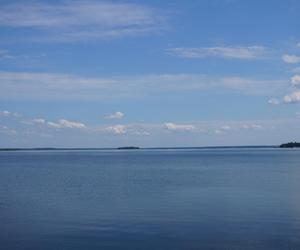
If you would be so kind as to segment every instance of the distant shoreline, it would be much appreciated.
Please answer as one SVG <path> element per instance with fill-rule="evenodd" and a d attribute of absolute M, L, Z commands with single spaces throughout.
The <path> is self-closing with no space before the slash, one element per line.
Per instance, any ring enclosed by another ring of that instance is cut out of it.
<path fill-rule="evenodd" d="M 271 148 L 280 148 L 280 146 L 278 145 L 262 145 L 256 146 L 258 145 L 254 146 L 213 146 L 191 147 L 140 147 L 127 147 L 105 148 L 57 148 L 53 147 L 37 148 L 0 148 L 0 151 L 89 151 L 94 150 L 92 151 L 111 150 L 118 150 L 116 151 L 125 150 L 160 150 L 181 149 L 236 149 L 245 149 L 250 148 L 248 149 Z"/>

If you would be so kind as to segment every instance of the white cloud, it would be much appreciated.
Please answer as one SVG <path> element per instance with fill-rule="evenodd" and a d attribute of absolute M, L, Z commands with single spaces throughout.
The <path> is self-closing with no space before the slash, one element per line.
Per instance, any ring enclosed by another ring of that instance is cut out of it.
<path fill-rule="evenodd" d="M 78 129 L 82 129 L 86 128 L 86 125 L 82 123 L 78 122 L 71 121 L 63 119 L 60 119 L 57 123 L 53 122 L 47 122 L 47 125 L 50 127 L 59 129 L 60 128 L 65 128 Z"/>
<path fill-rule="evenodd" d="M 288 95 L 286 95 L 284 96 L 283 101 L 288 104 L 291 103 L 296 103 L 300 102 L 300 91 L 296 91 Z"/>
<path fill-rule="evenodd" d="M 264 94 L 271 94 L 271 93 L 275 94 L 282 93 L 283 89 L 284 91 L 287 84 L 289 82 L 285 80 L 263 80 L 247 78 L 237 77 L 224 77 L 220 79 L 219 80 L 219 87 L 223 87 L 236 90 L 239 90 L 248 94 L 253 94 L 257 95 Z M 217 79 L 212 83 L 218 83 Z"/>
<path fill-rule="evenodd" d="M 151 135 L 149 132 L 145 131 L 133 131 L 132 130 L 131 135 L 143 136 L 147 136 Z"/>
<path fill-rule="evenodd" d="M 6 50 L 1 50 L 0 48 L 0 60 L 14 60 L 15 63 L 19 63 L 21 62 L 28 63 L 32 63 L 36 62 L 43 57 L 47 56 L 46 55 L 46 54 L 33 55 L 21 54 L 12 54 L 10 51 Z"/>
<path fill-rule="evenodd" d="M 284 96 L 283 98 L 283 102 L 287 104 L 299 103 L 300 101 L 300 91 L 298 90 L 297 90 L 293 92 Z M 300 75 L 295 75 L 290 79 L 292 87 L 299 87 L 300 85 Z"/>
<path fill-rule="evenodd" d="M 198 58 L 215 57 L 219 57 L 231 59 L 244 59 L 248 60 L 262 58 L 265 56 L 267 50 L 266 48 L 261 46 L 256 46 L 242 47 L 236 46 L 238 47 L 212 47 L 190 48 L 176 48 L 168 49 L 167 52 L 173 55 L 185 58 Z"/>
<path fill-rule="evenodd" d="M 245 124 L 241 126 L 243 127 L 241 128 L 245 129 L 249 129 L 249 125 L 247 124 Z"/>
<path fill-rule="evenodd" d="M 300 75 L 296 75 L 292 77 L 291 76 L 291 80 L 292 86 L 296 86 L 300 85 Z"/>
<path fill-rule="evenodd" d="M 231 127 L 227 125 L 224 125 L 220 128 L 223 130 L 231 130 Z"/>
<path fill-rule="evenodd" d="M 300 42 L 298 42 L 296 46 L 300 48 Z"/>
<path fill-rule="evenodd" d="M 244 129 L 251 129 L 255 130 L 258 129 L 262 129 L 263 127 L 259 124 L 243 124 L 242 127 Z"/>
<path fill-rule="evenodd" d="M 37 2 L 8 4 L 1 6 L 0 13 L 0 27 L 21 28 L 34 30 L 38 34 L 43 34 L 46 40 L 69 41 L 73 41 L 95 39 L 103 39 L 150 34 L 160 31 L 166 28 L 167 17 L 160 10 L 144 5 L 118 2 L 98 1 L 67 1 L 56 3 Z"/>
<path fill-rule="evenodd" d="M 10 116 L 12 113 L 6 110 L 2 111 L 0 111 L 0 116 Z"/>
<path fill-rule="evenodd" d="M 229 131 L 233 129 L 231 126 L 227 125 L 222 125 L 221 127 L 214 130 L 214 132 L 216 135 L 225 134 L 227 130 L 228 131 Z"/>
<path fill-rule="evenodd" d="M 62 120 L 59 120 L 59 124 L 63 127 L 68 128 L 80 128 L 78 129 L 86 128 L 86 125 L 82 123 L 78 122 L 69 121 L 64 119 L 60 119 Z"/>
<path fill-rule="evenodd" d="M 263 127 L 261 125 L 257 124 L 251 124 L 251 128 L 256 129 L 260 129 Z"/>
<path fill-rule="evenodd" d="M 0 111 L 0 118 L 1 116 L 4 117 L 10 117 L 8 116 L 12 117 L 16 117 L 15 118 L 23 116 L 19 114 L 19 113 L 7 111 L 8 110 L 3 110 L 5 111 Z"/>
<path fill-rule="evenodd" d="M 52 128 L 61 128 L 61 125 L 57 123 L 51 122 L 47 122 L 47 125 Z"/>
<path fill-rule="evenodd" d="M 121 134 L 125 134 L 126 132 L 126 128 L 128 128 L 124 125 L 112 125 L 114 126 L 110 126 L 104 129 L 107 131 L 107 132 L 119 135 Z"/>
<path fill-rule="evenodd" d="M 225 88 L 237 90 L 250 94 L 272 94 L 274 95 L 286 90 L 287 80 L 272 80 L 256 79 L 237 77 L 215 77 L 193 74 L 167 74 L 149 75 L 100 77 L 96 78 L 82 77 L 74 75 L 62 74 L 37 73 L 19 72 L 0 72 L 0 98 L 4 100 L 10 99 L 41 100 L 90 100 L 128 98 L 149 95 L 155 93 L 171 91 L 191 91 L 209 89 L 218 89 Z"/>
<path fill-rule="evenodd" d="M 124 115 L 122 112 L 118 111 L 113 114 L 111 114 L 107 116 L 105 116 L 105 119 L 121 119 L 125 116 Z"/>
<path fill-rule="evenodd" d="M 223 142 L 229 145 L 255 145 L 262 136 L 270 136 L 269 138 L 282 135 L 278 143 L 282 141 L 285 136 L 284 132 L 288 126 L 292 136 L 299 128 L 298 120 L 296 118 L 284 120 L 260 120 L 236 121 L 232 120 L 206 121 L 193 121 L 193 123 L 171 123 L 167 124 L 157 123 L 143 123 L 116 125 L 109 126 L 104 124 L 95 126 L 86 124 L 84 129 L 80 130 L 66 128 L 69 127 L 74 128 L 73 124 L 78 122 L 71 121 L 65 122 L 66 120 L 62 119 L 55 122 L 45 121 L 45 124 L 38 124 L 33 122 L 34 119 L 44 119 L 42 118 L 31 118 L 23 115 L 19 117 L 10 116 L 0 121 L 0 142 L 2 146 L 13 145 L 32 147 L 40 146 L 69 147 L 76 144 L 81 147 L 115 147 L 121 144 L 129 145 L 150 146 L 197 146 L 220 145 L 218 134 L 222 134 Z M 31 121 L 31 123 L 22 123 L 22 120 Z M 266 137 L 258 143 L 265 143 Z M 174 132 L 171 136 L 170 131 Z"/>
<path fill-rule="evenodd" d="M 295 55 L 290 55 L 286 54 L 282 56 L 282 60 L 286 63 L 292 64 L 299 63 L 300 61 L 300 57 Z"/>
<path fill-rule="evenodd" d="M 33 121 L 34 122 L 38 124 L 45 124 L 46 122 L 46 120 L 41 118 L 34 118 Z"/>
<path fill-rule="evenodd" d="M 174 131 L 191 131 L 195 130 L 195 126 L 193 125 L 179 124 L 169 123 L 165 123 L 164 126 L 167 130 Z"/>
<path fill-rule="evenodd" d="M 152 128 L 154 127 L 148 124 L 130 124 L 124 125 L 116 124 L 118 125 L 104 126 L 106 127 L 100 126 L 93 131 L 118 135 L 124 135 L 124 134 L 132 136 L 149 136 L 150 134 L 151 133 L 146 130 L 150 129 L 154 129 Z"/>
<path fill-rule="evenodd" d="M 15 135 L 17 134 L 16 130 L 9 128 L 6 126 L 0 125 L 0 134 L 5 134 L 11 136 Z"/>
<path fill-rule="evenodd" d="M 269 104 L 274 105 L 279 105 L 280 103 L 280 101 L 276 98 L 271 98 L 268 102 Z"/>

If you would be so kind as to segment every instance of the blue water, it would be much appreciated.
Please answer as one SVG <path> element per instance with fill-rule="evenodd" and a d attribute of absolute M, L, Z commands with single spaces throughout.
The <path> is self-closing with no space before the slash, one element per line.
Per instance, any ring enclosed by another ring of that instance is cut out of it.
<path fill-rule="evenodd" d="M 300 150 L 278 149 L 204 149 L 200 150 L 153 150 L 121 151 L 54 151 L 0 152 L 0 249 L 8 250 L 45 249 L 65 250 L 122 249 L 258 249 L 300 249 Z"/>

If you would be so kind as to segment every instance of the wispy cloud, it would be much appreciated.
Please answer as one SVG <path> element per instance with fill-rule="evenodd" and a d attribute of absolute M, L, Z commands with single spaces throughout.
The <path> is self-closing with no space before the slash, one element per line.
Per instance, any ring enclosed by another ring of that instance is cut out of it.
<path fill-rule="evenodd" d="M 279 105 L 280 103 L 280 101 L 276 98 L 271 98 L 268 102 L 269 104 L 274 105 Z"/>
<path fill-rule="evenodd" d="M 126 132 L 126 128 L 128 128 L 124 125 L 114 125 L 112 126 L 106 127 L 104 130 L 110 133 L 116 134 L 118 135 L 127 133 Z"/>
<path fill-rule="evenodd" d="M 0 49 L 0 61 L 11 62 L 12 62 L 15 64 L 21 63 L 22 62 L 27 64 L 28 66 L 28 63 L 32 63 L 38 61 L 44 57 L 46 57 L 46 54 L 42 53 L 43 54 L 32 54 L 30 55 L 26 54 L 12 53 L 11 51 L 3 49 Z"/>
<path fill-rule="evenodd" d="M 228 125 L 224 125 L 220 128 L 223 130 L 231 130 L 231 127 Z"/>
<path fill-rule="evenodd" d="M 250 94 L 281 94 L 290 83 L 285 80 L 274 80 L 256 79 L 237 77 L 215 77 L 193 74 L 168 74 L 107 77 L 100 77 L 96 78 L 82 77 L 74 75 L 62 74 L 36 73 L 23 72 L 0 72 L 0 97 L 5 100 L 10 99 L 24 99 L 37 100 L 41 99 L 54 100 L 94 100 L 105 99 L 128 98 L 150 95 L 154 93 L 170 91 L 202 91 L 206 89 L 231 89 Z"/>
<path fill-rule="evenodd" d="M 124 115 L 122 112 L 118 111 L 114 113 L 109 115 L 105 116 L 105 119 L 121 119 L 125 116 Z"/>
<path fill-rule="evenodd" d="M 237 122 L 233 122 L 229 123 L 232 125 L 224 125 L 216 129 L 215 129 L 214 133 L 217 135 L 225 134 L 230 133 L 236 133 L 237 131 L 250 130 L 255 131 L 260 130 L 264 128 L 262 125 L 248 121 L 247 123 L 239 122 L 235 121 Z M 262 121 L 262 123 L 265 123 L 265 121 Z M 270 126 L 268 123 L 268 127 Z"/>
<path fill-rule="evenodd" d="M 33 121 L 34 123 L 39 124 L 45 124 L 46 122 L 46 120 L 42 118 L 34 118 Z"/>
<path fill-rule="evenodd" d="M 191 131 L 195 130 L 195 126 L 190 124 L 177 124 L 169 122 L 170 123 L 165 123 L 164 126 L 167 130 L 174 131 Z"/>
<path fill-rule="evenodd" d="M 96 128 L 95 128 L 91 130 L 94 131 L 106 134 L 123 135 L 132 136 L 149 136 L 150 134 L 151 133 L 147 131 L 150 129 L 151 131 L 153 128 L 158 126 L 152 126 L 148 124 L 128 124 L 124 125 L 118 124 L 116 125 L 104 126 L 100 126 Z"/>
<path fill-rule="evenodd" d="M 290 94 L 284 96 L 283 99 L 284 103 L 290 104 L 293 103 L 291 104 L 295 103 L 299 103 L 300 101 L 300 91 L 295 91 Z"/>
<path fill-rule="evenodd" d="M 167 17 L 161 10 L 144 5 L 118 2 L 96 1 L 84 1 L 68 1 L 51 3 L 49 2 L 21 2 L 3 5 L 1 6 L 0 15 L 0 27 L 7 27 L 11 29 L 22 28 L 31 32 L 36 40 L 40 34 L 44 36 L 45 40 L 70 41 L 75 41 L 95 39 L 108 39 L 126 36 L 133 36 L 149 34 L 166 29 Z"/>
<path fill-rule="evenodd" d="M 0 118 L 1 116 L 4 117 L 21 117 L 22 115 L 15 112 L 11 112 L 6 110 L 2 111 L 0 111 Z"/>
<path fill-rule="evenodd" d="M 256 123 L 252 124 L 246 124 L 242 125 L 242 128 L 245 129 L 249 129 L 254 130 L 261 129 L 264 127 L 262 125 L 258 124 L 254 124 Z"/>
<path fill-rule="evenodd" d="M 300 85 L 300 75 L 294 75 L 294 76 L 290 78 L 290 82 L 291 88 L 290 88 L 292 92 L 289 94 L 285 95 L 282 99 L 282 103 L 289 104 L 299 103 L 300 101 L 300 93 L 299 89 Z M 271 100 L 268 102 L 272 104 L 280 104 L 280 101 L 276 99 L 273 99 L 276 101 L 273 103 L 271 103 Z"/>
<path fill-rule="evenodd" d="M 282 60 L 286 63 L 292 64 L 299 63 L 300 61 L 300 56 L 286 54 L 282 56 Z"/>
<path fill-rule="evenodd" d="M 86 128 L 86 125 L 80 122 L 70 121 L 65 119 L 61 119 L 57 122 L 47 122 L 47 125 L 50 127 L 61 129 L 60 128 L 82 129 Z"/>
<path fill-rule="evenodd" d="M 13 136 L 17 134 L 17 131 L 6 126 L 0 125 L 0 134 L 4 134 L 6 135 Z"/>
<path fill-rule="evenodd" d="M 14 58 L 14 56 L 10 54 L 8 50 L 0 50 L 0 59 L 10 59 Z"/>
<path fill-rule="evenodd" d="M 291 77 L 291 82 L 293 86 L 299 86 L 300 84 L 300 75 L 293 75 L 295 76 Z"/>
<path fill-rule="evenodd" d="M 267 48 L 260 46 L 250 46 L 246 47 L 238 46 L 230 46 L 226 47 L 207 47 L 189 48 L 185 47 L 173 48 L 167 50 L 168 53 L 172 55 L 184 58 L 188 58 L 192 59 L 195 58 L 218 57 L 229 59 L 239 59 L 248 60 L 259 59 L 265 57 L 267 52 Z"/>
<path fill-rule="evenodd" d="M 12 113 L 6 110 L 2 111 L 0 111 L 0 116 L 10 116 Z"/>
<path fill-rule="evenodd" d="M 296 117 L 290 119 L 280 120 L 233 120 L 169 122 L 145 123 L 111 124 L 112 125 L 100 124 L 95 125 L 67 119 L 63 119 L 56 121 L 49 121 L 45 117 L 33 118 L 21 114 L 17 117 L 9 115 L 0 117 L 0 146 L 5 147 L 9 145 L 20 147 L 20 146 L 31 147 L 39 146 L 70 147 L 76 145 L 91 147 L 116 147 L 122 145 L 155 146 L 183 146 L 195 146 L 220 145 L 224 144 L 224 139 L 232 139 L 230 145 L 246 145 L 266 143 L 266 138 L 269 138 L 268 142 L 278 143 L 285 139 L 287 134 L 281 134 L 288 129 L 289 135 L 293 138 L 294 134 L 299 130 L 300 126 Z M 263 139 L 257 142 L 257 138 Z M 14 112 L 8 111 L 11 115 Z"/>

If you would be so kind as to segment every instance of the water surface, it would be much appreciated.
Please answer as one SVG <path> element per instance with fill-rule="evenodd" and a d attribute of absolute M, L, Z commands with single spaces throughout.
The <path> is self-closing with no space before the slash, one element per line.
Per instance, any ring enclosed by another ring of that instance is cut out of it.
<path fill-rule="evenodd" d="M 79 151 L 38 151 L 0 152 L 0 248 L 5 250 L 28 249 L 82 250 L 89 249 L 257 249 L 300 249 L 300 149 L 196 149 L 195 150 Z"/>

